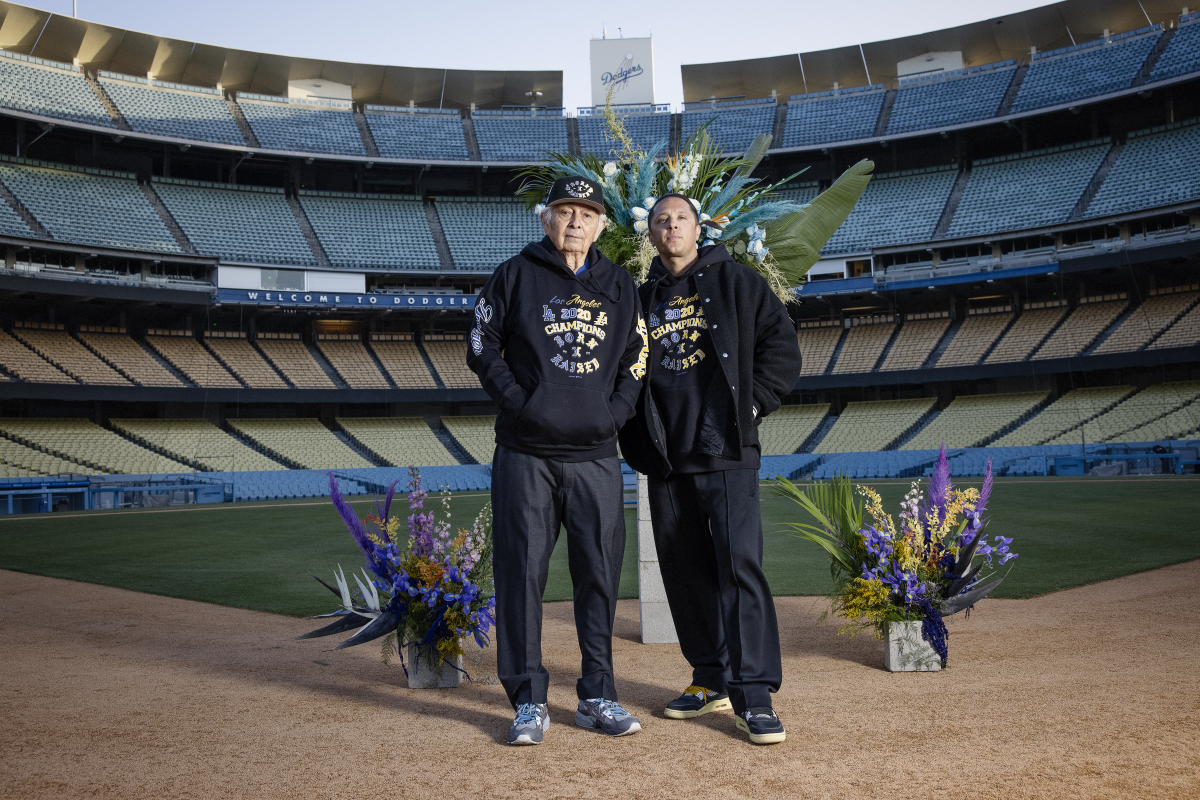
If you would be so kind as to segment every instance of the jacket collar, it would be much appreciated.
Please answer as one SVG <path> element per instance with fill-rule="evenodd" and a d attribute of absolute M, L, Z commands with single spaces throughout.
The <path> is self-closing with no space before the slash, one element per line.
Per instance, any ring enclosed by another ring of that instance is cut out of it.
<path fill-rule="evenodd" d="M 699 248 L 699 255 L 697 260 L 688 270 L 685 275 L 698 269 L 723 262 L 733 260 L 724 244 L 715 244 Z M 670 274 L 663 265 L 660 257 L 656 256 L 651 263 L 647 279 L 647 283 L 657 283 Z"/>

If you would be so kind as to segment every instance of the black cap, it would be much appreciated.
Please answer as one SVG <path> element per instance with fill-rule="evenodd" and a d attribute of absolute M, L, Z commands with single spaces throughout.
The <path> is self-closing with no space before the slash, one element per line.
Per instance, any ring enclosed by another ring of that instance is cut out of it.
<path fill-rule="evenodd" d="M 545 202 L 548 207 L 566 203 L 576 203 L 588 206 L 602 214 L 606 213 L 601 185 L 597 181 L 577 176 L 568 176 L 557 179 L 552 186 Z"/>

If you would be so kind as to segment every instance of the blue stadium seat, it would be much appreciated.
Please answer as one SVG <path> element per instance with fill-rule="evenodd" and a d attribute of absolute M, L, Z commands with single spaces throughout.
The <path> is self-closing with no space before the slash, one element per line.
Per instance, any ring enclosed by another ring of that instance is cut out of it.
<path fill-rule="evenodd" d="M 477 112 L 472 121 L 483 161 L 537 162 L 544 161 L 546 151 L 566 152 L 568 148 L 566 121 L 562 116 L 495 116 L 482 112 Z"/>
<path fill-rule="evenodd" d="M 0 106 L 39 115 L 64 119 L 96 126 L 116 128 L 115 123 L 89 85 L 78 67 L 0 50 Z"/>
<path fill-rule="evenodd" d="M 1014 156 L 974 161 L 969 180 L 949 229 L 949 237 L 969 236 L 1003 230 L 1017 230 L 1055 224 L 1065 221 L 1103 160 L 1110 146 L 1106 143 L 1089 142 L 1075 147 L 1051 148 Z"/>
<path fill-rule="evenodd" d="M 624 127 L 638 150 L 648 152 L 652 147 L 660 142 L 669 144 L 671 115 L 667 113 L 619 115 Z M 620 145 L 609 137 L 603 115 L 578 118 L 580 145 L 582 149 L 606 160 L 610 158 L 610 151 L 620 151 Z M 663 153 L 668 149 L 664 146 Z"/>
<path fill-rule="evenodd" d="M 856 207 L 823 249 L 822 254 L 868 251 L 872 247 L 929 239 L 933 233 L 957 176 L 957 171 L 953 167 L 879 175 L 872 179 Z"/>
<path fill-rule="evenodd" d="M 817 145 L 833 142 L 871 138 L 874 134 L 885 95 L 883 86 L 879 84 L 847 90 L 831 91 L 790 97 L 788 105 L 782 147 L 797 147 Z"/>
<path fill-rule="evenodd" d="M 1186 202 L 1200 198 L 1200 125 L 1194 120 L 1185 127 L 1167 126 L 1131 134 L 1121 153 L 1086 211 L 1086 217 L 1095 217 Z"/>
<path fill-rule="evenodd" d="M 702 126 L 709 122 L 707 129 L 710 139 L 721 145 L 723 152 L 731 154 L 744 152 L 758 135 L 773 133 L 776 108 L 774 103 L 748 107 L 728 108 L 710 108 L 683 112 L 681 136 L 683 143 Z"/>
<path fill-rule="evenodd" d="M 949 75 L 901 81 L 890 116 L 887 129 L 889 135 L 912 131 L 939 128 L 971 122 L 995 116 L 1016 70 L 1016 62 L 1008 61 L 1001 64 L 960 70 Z"/>
<path fill-rule="evenodd" d="M 350 110 L 320 109 L 298 104 L 294 105 L 283 102 L 254 102 L 253 95 L 238 94 L 238 104 L 263 148 L 297 152 L 363 156 L 367 155 L 361 134 Z"/>
<path fill-rule="evenodd" d="M 101 72 L 100 83 L 132 128 L 136 131 L 163 136 L 244 146 L 246 142 L 223 98 L 215 89 L 193 87 L 188 91 L 151 87 L 148 79 Z M 169 86 L 155 80 L 154 87 Z"/>
<path fill-rule="evenodd" d="M 310 192 L 302 190 L 299 195 L 300 202 L 321 243 L 334 266 L 362 268 L 410 268 L 441 269 L 440 262 L 422 202 L 414 197 L 354 195 L 325 192 Z"/>
<path fill-rule="evenodd" d="M 365 116 L 381 156 L 386 158 L 448 160 L 469 160 L 469 155 L 461 117 L 458 112 L 439 114 L 424 111 L 420 112 L 381 106 L 367 106 Z"/>
<path fill-rule="evenodd" d="M 1140 35 L 1115 37 L 1111 44 L 1101 40 L 1034 56 L 1019 90 L 1012 111 L 1016 113 L 1049 106 L 1059 105 L 1124 89 L 1130 86 L 1161 34 L 1161 30 L 1148 28 L 1133 32 Z"/>
<path fill-rule="evenodd" d="M 1186 74 L 1200 71 L 1200 19 L 1191 19 L 1190 21 L 1180 24 L 1154 67 L 1149 78 L 1150 83 Z"/>
<path fill-rule="evenodd" d="M 456 267 L 460 269 L 492 269 L 516 255 L 530 242 L 540 241 L 545 235 L 537 216 L 516 201 L 491 199 L 483 200 L 446 198 L 436 200 L 437 211 Z"/>

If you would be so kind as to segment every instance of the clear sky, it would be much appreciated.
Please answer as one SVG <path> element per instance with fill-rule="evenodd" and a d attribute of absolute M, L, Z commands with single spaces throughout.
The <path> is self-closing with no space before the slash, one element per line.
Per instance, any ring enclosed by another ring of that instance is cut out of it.
<path fill-rule="evenodd" d="M 589 38 L 602 36 L 654 36 L 657 102 L 678 106 L 682 101 L 681 64 L 733 60 L 810 51 L 899 37 L 986 19 L 1047 4 L 1046 0 L 760 0 L 753 2 L 582 2 L 578 0 L 527 0 L 520 2 L 373 0 L 191 0 L 78 0 L 79 17 L 113 26 L 209 44 L 313 58 L 404 66 L 471 69 L 563 70 L 566 107 L 590 105 Z M 27 0 L 28 4 L 66 15 L 72 14 L 72 0 Z"/>

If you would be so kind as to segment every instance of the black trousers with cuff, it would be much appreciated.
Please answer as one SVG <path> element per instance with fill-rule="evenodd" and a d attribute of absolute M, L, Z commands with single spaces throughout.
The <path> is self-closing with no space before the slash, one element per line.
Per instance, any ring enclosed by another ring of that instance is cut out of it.
<path fill-rule="evenodd" d="M 693 668 L 693 684 L 728 693 L 737 714 L 749 708 L 773 705 L 770 694 L 778 691 L 783 677 L 776 610 L 762 567 L 763 541 L 757 470 L 743 469 L 648 478 L 649 503 L 660 569 L 682 653 Z"/>
<path fill-rule="evenodd" d="M 612 634 L 626 537 L 620 464 L 616 457 L 573 463 L 537 457 L 498 444 L 492 463 L 493 559 L 496 596 L 496 628 L 498 676 L 514 709 L 522 703 L 546 703 L 549 674 L 541 662 L 542 603 L 551 555 L 562 526 L 567 530 L 569 568 L 573 586 L 574 612 L 582 663 L 577 689 L 578 698 L 617 700 L 612 661 Z"/>

